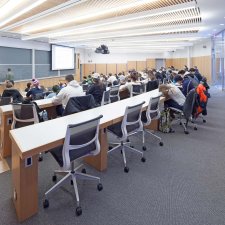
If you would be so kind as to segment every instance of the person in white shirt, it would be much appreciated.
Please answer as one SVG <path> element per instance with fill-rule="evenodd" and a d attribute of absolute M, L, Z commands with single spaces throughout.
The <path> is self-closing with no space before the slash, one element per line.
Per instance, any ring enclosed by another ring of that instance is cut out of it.
<path fill-rule="evenodd" d="M 176 108 L 180 110 L 183 110 L 183 106 L 186 98 L 185 97 L 179 88 L 173 84 L 163 84 L 159 86 L 159 91 L 162 92 L 167 99 L 164 103 L 165 107 L 171 107 Z"/>
<path fill-rule="evenodd" d="M 108 76 L 107 82 L 111 84 L 112 86 L 116 80 L 117 82 L 117 78 L 113 75 L 111 74 L 113 73 L 109 73 L 109 78 Z"/>
<path fill-rule="evenodd" d="M 130 82 L 126 82 L 125 84 L 120 86 L 120 91 L 122 91 L 126 89 L 128 89 L 129 93 L 131 93 L 132 89 L 132 85 L 135 84 L 141 85 L 141 84 L 138 80 L 138 76 L 137 72 L 133 72 L 130 77 L 131 79 L 131 81 Z"/>
<path fill-rule="evenodd" d="M 62 104 L 63 108 L 65 109 L 67 103 L 69 99 L 69 98 L 78 96 L 82 96 L 85 95 L 82 88 L 77 81 L 74 80 L 74 76 L 72 75 L 67 75 L 65 78 L 65 80 L 67 84 L 67 86 L 61 89 L 59 93 L 54 97 L 52 99 L 52 103 L 58 105 L 58 104 Z"/>

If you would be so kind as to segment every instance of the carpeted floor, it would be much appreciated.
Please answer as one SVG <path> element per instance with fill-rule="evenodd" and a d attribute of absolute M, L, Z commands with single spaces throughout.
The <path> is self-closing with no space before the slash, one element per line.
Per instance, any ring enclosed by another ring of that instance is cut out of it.
<path fill-rule="evenodd" d="M 39 193 L 40 205 L 38 214 L 22 223 L 28 225 L 68 225 L 72 224 L 83 225 L 177 225 L 225 225 L 225 94 L 212 89 L 212 97 L 209 102 L 208 109 L 207 123 L 203 124 L 199 119 L 197 132 L 190 128 L 190 135 L 184 135 L 181 125 L 173 126 L 176 132 L 172 134 L 165 134 L 159 133 L 163 138 L 164 146 L 160 147 L 153 138 L 148 138 L 148 149 L 145 155 L 147 159 L 146 163 L 142 163 L 134 154 L 127 154 L 128 165 L 131 169 L 127 175 L 123 171 L 123 166 L 120 152 L 115 152 L 109 156 L 107 172 L 101 173 L 89 167 L 86 167 L 88 173 L 101 177 L 104 188 L 102 192 L 97 191 L 96 184 L 84 181 L 79 181 L 80 196 L 83 213 L 80 217 L 75 217 L 75 198 L 73 187 L 69 184 L 55 192 L 50 199 L 50 207 L 44 211 L 42 207 L 42 200 L 44 192 L 52 186 L 52 171 L 58 167 L 49 153 L 44 156 L 44 161 L 39 164 Z M 11 172 L 0 173 L 0 225 L 18 225 L 11 197 Z M 136 136 L 131 139 L 134 143 L 135 147 L 140 148 L 140 137 Z"/>

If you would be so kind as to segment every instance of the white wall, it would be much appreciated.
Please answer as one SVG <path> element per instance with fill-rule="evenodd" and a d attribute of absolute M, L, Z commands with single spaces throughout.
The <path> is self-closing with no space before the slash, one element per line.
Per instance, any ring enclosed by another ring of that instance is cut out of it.
<path fill-rule="evenodd" d="M 206 39 L 200 42 L 197 42 L 192 48 L 192 55 L 190 56 L 194 57 L 203 56 L 207 56 L 211 55 L 211 39 Z"/>
<path fill-rule="evenodd" d="M 86 49 L 84 57 L 84 61 L 81 62 L 86 64 L 89 63 L 99 64 L 98 63 L 102 64 L 113 63 L 111 64 L 120 63 L 126 63 L 129 61 L 146 61 L 146 59 L 155 58 L 164 58 L 164 54 L 162 53 L 153 53 L 155 54 L 149 53 L 119 53 L 101 54 L 97 54 L 93 51 L 87 50 Z"/>

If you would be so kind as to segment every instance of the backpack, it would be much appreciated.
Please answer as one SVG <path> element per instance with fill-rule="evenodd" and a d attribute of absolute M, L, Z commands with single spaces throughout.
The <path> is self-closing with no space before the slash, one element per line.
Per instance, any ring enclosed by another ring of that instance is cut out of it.
<path fill-rule="evenodd" d="M 171 130 L 170 115 L 170 109 L 166 108 L 161 112 L 159 124 L 159 131 L 160 131 L 164 133 L 170 133 L 172 129 Z"/>

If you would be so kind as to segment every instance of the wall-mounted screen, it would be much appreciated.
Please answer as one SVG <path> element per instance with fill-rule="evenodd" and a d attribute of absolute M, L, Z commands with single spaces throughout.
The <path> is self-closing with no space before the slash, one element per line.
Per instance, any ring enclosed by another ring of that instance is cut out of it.
<path fill-rule="evenodd" d="M 56 45 L 52 45 L 51 51 L 52 55 L 52 70 L 65 70 L 74 69 L 74 56 L 75 52 L 74 48 L 70 47 Z"/>

